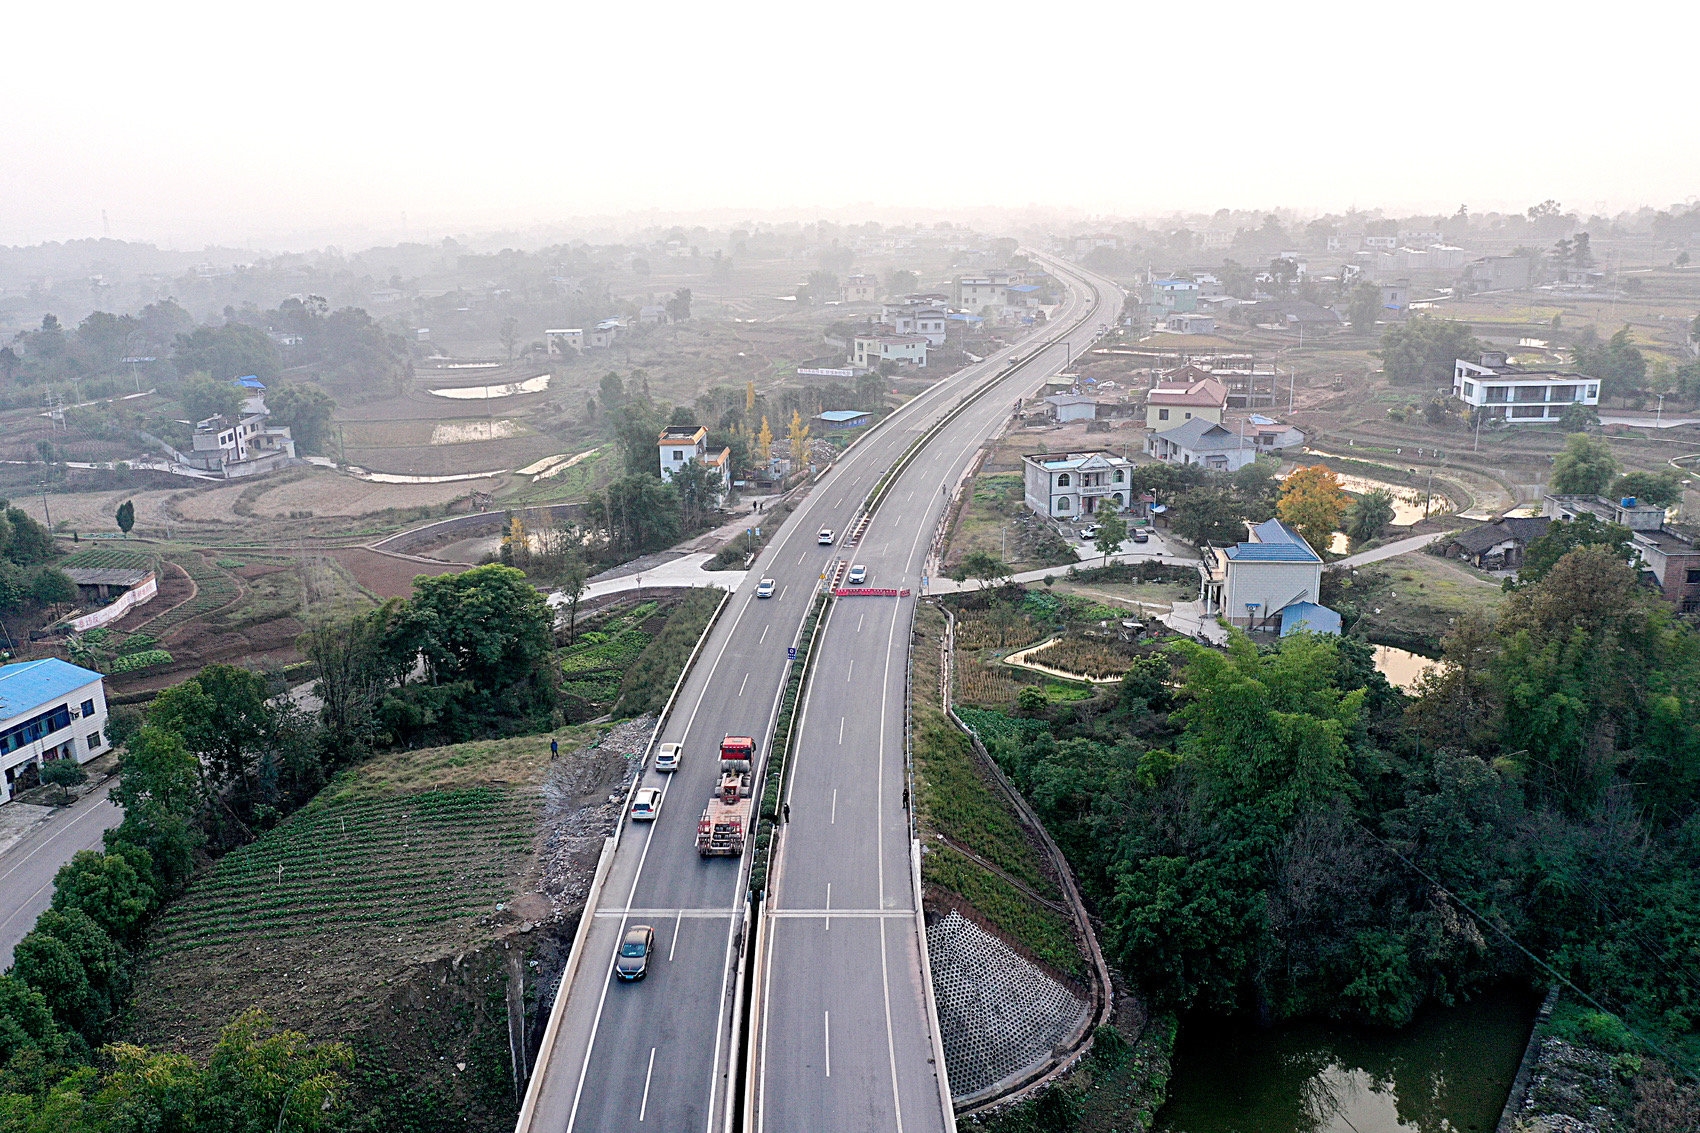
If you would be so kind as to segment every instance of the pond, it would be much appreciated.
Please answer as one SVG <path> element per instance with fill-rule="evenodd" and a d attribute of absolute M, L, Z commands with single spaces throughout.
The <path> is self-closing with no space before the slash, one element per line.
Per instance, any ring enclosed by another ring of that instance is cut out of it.
<path fill-rule="evenodd" d="M 1376 644 L 1373 648 L 1375 668 L 1396 688 L 1407 690 L 1413 688 L 1421 677 L 1431 669 L 1438 668 L 1442 662 L 1399 648 Z"/>
<path fill-rule="evenodd" d="M 1425 498 L 1430 499 L 1429 514 L 1443 514 L 1452 508 L 1449 499 L 1440 491 L 1429 497 L 1424 487 L 1416 487 L 1348 474 L 1338 474 L 1342 489 L 1355 495 L 1361 495 L 1374 490 L 1386 491 L 1391 495 L 1395 514 L 1392 523 L 1396 526 L 1408 526 L 1423 520 Z"/>
<path fill-rule="evenodd" d="M 1190 1018 L 1182 1025 L 1168 1101 L 1157 1117 L 1156 1133 L 1491 1133 L 1496 1125 L 1527 1042 L 1538 1003 L 1525 994 L 1505 989 L 1456 1007 L 1427 1009 L 1403 1031 L 1363 1030 L 1313 1021 L 1263 1030 L 1248 1022 Z"/>

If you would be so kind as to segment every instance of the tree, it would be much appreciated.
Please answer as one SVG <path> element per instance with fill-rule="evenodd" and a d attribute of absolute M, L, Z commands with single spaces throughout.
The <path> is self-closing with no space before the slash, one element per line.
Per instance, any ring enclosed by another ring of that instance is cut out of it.
<path fill-rule="evenodd" d="M 679 288 L 665 304 L 668 316 L 675 323 L 687 321 L 691 318 L 692 291 L 688 288 Z"/>
<path fill-rule="evenodd" d="M 1376 284 L 1365 281 L 1358 284 L 1350 294 L 1347 307 L 1349 320 L 1353 329 L 1362 332 L 1372 331 L 1381 314 L 1382 306 L 1380 289 Z"/>
<path fill-rule="evenodd" d="M 654 476 L 640 474 L 615 481 L 604 489 L 601 518 L 610 550 L 619 555 L 627 557 L 658 551 L 678 541 L 681 528 L 682 508 L 677 490 Z"/>
<path fill-rule="evenodd" d="M 658 457 L 657 441 L 662 425 L 660 415 L 646 398 L 635 397 L 623 402 L 608 418 L 613 427 L 615 443 L 620 453 L 625 476 L 640 476 L 660 481 L 661 473 Z"/>
<path fill-rule="evenodd" d="M 904 269 L 893 269 L 886 274 L 886 288 L 889 295 L 900 296 L 914 292 L 919 285 L 919 278 L 915 272 Z"/>
<path fill-rule="evenodd" d="M 687 528 L 693 528 L 702 523 L 709 510 L 717 504 L 725 482 L 720 471 L 695 460 L 686 462 L 682 468 L 676 469 L 671 478 L 671 484 L 680 499 L 682 521 Z"/>
<path fill-rule="evenodd" d="M 803 422 L 800 411 L 794 409 L 788 431 L 792 460 L 798 468 L 805 467 L 812 463 L 808 446 L 810 427 Z"/>
<path fill-rule="evenodd" d="M 145 872 L 137 870 L 126 854 L 82 850 L 57 871 L 51 907 L 62 912 L 79 911 L 96 923 L 115 941 L 128 944 L 137 940 L 143 922 L 156 906 L 156 894 L 150 882 L 152 871 L 151 861 L 147 861 Z M 145 860 L 147 851 L 131 846 L 129 854 Z"/>
<path fill-rule="evenodd" d="M 133 501 L 127 500 L 118 507 L 115 517 L 117 525 L 126 539 L 134 526 L 135 518 L 135 512 Z"/>
<path fill-rule="evenodd" d="M 33 929 L 15 947 L 12 975 L 44 996 L 57 1022 L 96 1044 L 128 989 L 127 970 L 121 948 L 91 918 L 77 910 L 61 911 L 50 907 L 39 916 Z"/>
<path fill-rule="evenodd" d="M 1169 515 L 1170 528 L 1178 537 L 1200 548 L 1207 543 L 1221 545 L 1237 541 L 1245 536 L 1245 517 L 1240 505 L 1231 493 L 1220 487 L 1204 486 L 1185 491 L 1174 499 Z"/>
<path fill-rule="evenodd" d="M 51 533 L 20 508 L 7 506 L 7 501 L 0 499 L 0 510 L 4 510 L 4 521 L 0 523 L 0 546 L 6 559 L 19 566 L 28 566 L 44 562 L 52 558 L 57 552 Z"/>
<path fill-rule="evenodd" d="M 1580 402 L 1573 402 L 1564 409 L 1560 419 L 1561 430 L 1567 434 L 1580 433 L 1600 423 L 1599 415 L 1592 407 Z"/>
<path fill-rule="evenodd" d="M 189 751 L 199 756 L 211 775 L 211 790 L 237 784 L 251 798 L 258 786 L 255 776 L 260 750 L 272 732 L 276 713 L 267 702 L 269 696 L 265 677 L 247 670 L 222 664 L 205 666 L 196 676 L 158 694 L 147 712 L 148 724 L 177 733 Z"/>
<path fill-rule="evenodd" d="M 1382 489 L 1376 489 L 1366 493 L 1350 506 L 1347 515 L 1345 531 L 1354 546 L 1366 543 L 1380 536 L 1383 530 L 1395 517 L 1395 510 L 1391 493 Z"/>
<path fill-rule="evenodd" d="M 997 580 L 1008 577 L 1010 573 L 1009 566 L 996 556 L 984 551 L 975 550 L 965 555 L 961 562 L 961 568 L 967 577 L 974 577 L 982 588 Z"/>
<path fill-rule="evenodd" d="M 1595 496 L 1603 495 L 1621 469 L 1606 440 L 1579 433 L 1567 435 L 1565 448 L 1554 457 L 1552 474 L 1549 481 L 1549 492 L 1560 495 Z"/>
<path fill-rule="evenodd" d="M 1579 333 L 1571 349 L 1574 366 L 1582 373 L 1601 380 L 1601 398 L 1633 398 L 1645 390 L 1648 366 L 1645 355 L 1634 345 L 1631 328 L 1626 324 L 1608 340 L 1602 341 L 1593 326 L 1586 327 Z"/>
<path fill-rule="evenodd" d="M 0 347 L 0 372 L 7 381 L 12 381 L 22 360 L 11 346 Z"/>
<path fill-rule="evenodd" d="M 43 783 L 60 787 L 60 805 L 66 805 L 70 802 L 69 788 L 87 782 L 87 774 L 74 758 L 63 758 L 48 761 L 41 767 L 40 776 Z"/>
<path fill-rule="evenodd" d="M 1277 513 L 1282 520 L 1295 528 L 1310 546 L 1320 554 L 1328 550 L 1350 500 L 1340 486 L 1338 477 L 1323 464 L 1296 469 L 1282 484 Z"/>
<path fill-rule="evenodd" d="M 244 400 L 241 388 L 229 381 L 216 380 L 204 373 L 194 373 L 181 383 L 178 390 L 178 399 L 191 424 L 217 416 L 233 417 L 238 413 Z"/>
<path fill-rule="evenodd" d="M 1580 547 L 1600 547 L 1627 563 L 1634 560 L 1631 530 L 1626 527 L 1603 522 L 1590 513 L 1583 512 L 1574 520 L 1557 520 L 1550 525 L 1545 535 L 1530 541 L 1517 576 L 1520 584 L 1543 580 L 1561 558 Z"/>
<path fill-rule="evenodd" d="M 1110 512 L 1100 516 L 1095 514 L 1094 519 L 1099 529 L 1094 539 L 1094 546 L 1104 555 L 1104 563 L 1108 566 L 1108 557 L 1117 551 L 1128 536 L 1128 524 L 1124 517 L 1114 512 Z"/>
<path fill-rule="evenodd" d="M 268 392 L 266 403 L 269 413 L 278 423 L 289 427 L 299 453 L 315 455 L 324 454 L 329 437 L 331 420 L 337 405 L 333 397 L 315 384 L 290 383 L 279 386 Z"/>
<path fill-rule="evenodd" d="M 578 543 L 569 543 L 563 557 L 563 561 L 555 576 L 558 592 L 566 598 L 569 644 L 576 642 L 576 616 L 579 603 L 589 587 L 589 567 L 578 547 Z"/>
<path fill-rule="evenodd" d="M 517 346 L 519 321 L 516 317 L 510 315 L 504 318 L 500 326 L 499 336 L 508 361 L 512 361 Z"/>
<path fill-rule="evenodd" d="M 1450 387 L 1456 359 L 1477 357 L 1481 351 L 1481 345 L 1467 324 L 1425 315 L 1419 315 L 1400 323 L 1395 323 L 1384 330 L 1378 353 L 1389 381 L 1395 384 L 1424 384 Z"/>
<path fill-rule="evenodd" d="M 761 420 L 761 426 L 757 436 L 757 442 L 756 449 L 758 457 L 763 467 L 767 467 L 771 459 L 771 454 L 773 439 L 773 433 L 769 424 L 768 418 L 764 415 Z"/>
<path fill-rule="evenodd" d="M 235 322 L 219 327 L 202 326 L 187 334 L 178 334 L 175 340 L 174 361 L 180 375 L 207 374 L 226 382 L 237 377 L 252 375 L 267 383 L 278 373 L 280 362 L 277 347 L 261 328 Z"/>
<path fill-rule="evenodd" d="M 625 403 L 626 393 L 623 380 L 617 372 L 610 372 L 601 379 L 599 389 L 602 405 L 605 411 L 612 412 L 621 407 Z"/>
<path fill-rule="evenodd" d="M 497 696 L 511 696 L 513 708 L 524 709 L 538 703 L 552 703 L 555 686 L 545 669 L 553 644 L 553 610 L 519 570 L 492 564 L 455 574 L 417 578 L 406 619 L 433 678 L 441 682 L 469 681 L 477 691 Z"/>
<path fill-rule="evenodd" d="M 43 568 L 33 576 L 30 586 L 30 597 L 42 606 L 52 605 L 56 611 L 59 605 L 75 601 L 78 595 L 76 584 L 62 571 L 50 568 Z"/>
<path fill-rule="evenodd" d="M 1627 473 L 1619 477 L 1611 486 L 1609 497 L 1616 499 L 1635 497 L 1641 504 L 1670 508 L 1681 502 L 1684 480 L 1681 474 L 1671 468 L 1657 473 L 1637 471 Z"/>

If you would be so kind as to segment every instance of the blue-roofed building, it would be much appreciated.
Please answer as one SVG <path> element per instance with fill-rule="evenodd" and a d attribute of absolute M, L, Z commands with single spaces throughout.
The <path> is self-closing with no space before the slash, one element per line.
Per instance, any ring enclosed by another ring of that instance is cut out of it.
<path fill-rule="evenodd" d="M 0 666 L 0 766 L 4 775 L 4 802 L 11 801 L 16 791 L 39 783 L 39 765 L 52 759 L 75 758 L 80 764 L 111 749 L 107 737 L 107 707 L 101 674 L 54 657 Z"/>
<path fill-rule="evenodd" d="M 1308 602 L 1293 603 L 1280 612 L 1280 635 L 1284 637 L 1300 632 L 1340 635 L 1342 627 L 1341 614 L 1327 607 Z"/>
<path fill-rule="evenodd" d="M 1201 547 L 1202 598 L 1207 616 L 1220 616 L 1240 628 L 1269 630 L 1282 625 L 1282 612 L 1298 604 L 1318 605 L 1323 559 L 1295 530 L 1277 518 L 1250 527 L 1248 540 L 1226 547 Z"/>
<path fill-rule="evenodd" d="M 865 427 L 871 423 L 872 417 L 868 411 L 848 410 L 823 411 L 813 419 L 828 429 L 851 429 Z"/>

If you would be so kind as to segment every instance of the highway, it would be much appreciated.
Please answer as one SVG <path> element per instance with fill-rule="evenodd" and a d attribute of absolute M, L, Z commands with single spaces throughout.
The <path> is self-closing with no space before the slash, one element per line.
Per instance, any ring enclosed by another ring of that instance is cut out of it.
<path fill-rule="evenodd" d="M 0 856 L 0 971 L 11 966 L 15 945 L 32 929 L 39 914 L 51 905 L 53 882 L 58 870 L 82 849 L 103 849 L 103 833 L 122 822 L 123 811 L 109 799 L 110 786 L 101 786 L 28 832 Z"/>
<path fill-rule="evenodd" d="M 742 948 L 746 860 L 699 858 L 694 847 L 696 820 L 714 784 L 720 737 L 752 733 L 763 748 L 771 734 L 788 661 L 819 579 L 843 557 L 869 564 L 873 586 L 915 586 L 948 486 L 983 439 L 998 429 L 1015 396 L 1030 393 L 1065 361 L 1060 347 L 1018 370 L 950 424 L 912 463 L 854 552 L 842 542 L 867 493 L 915 440 L 971 390 L 1077 319 L 1076 351 L 1120 311 L 1120 296 L 1106 280 L 1080 283 L 1051 326 L 941 381 L 857 444 L 820 480 L 762 553 L 750 577 L 776 579 L 775 597 L 758 600 L 748 584 L 731 597 L 656 739 L 685 744 L 684 765 L 672 776 L 646 771 L 643 784 L 664 789 L 660 816 L 652 823 L 626 824 L 608 869 L 552 1048 L 535 1072 L 521 1129 L 593 1131 L 644 1128 L 711 1133 L 725 1127 L 732 1061 L 734 981 Z M 768 1129 L 944 1129 L 922 991 L 903 796 L 905 663 L 913 600 L 864 598 L 838 602 L 822 635 L 820 662 L 801 715 L 790 830 L 780 843 L 763 982 L 760 1119 Z M 657 934 L 651 973 L 640 983 L 619 985 L 611 976 L 616 945 L 627 926 L 649 924 Z M 816 544 L 822 526 L 841 536 L 833 547 Z M 1077 268 L 1052 266 L 1071 283 L 1087 279 Z"/>

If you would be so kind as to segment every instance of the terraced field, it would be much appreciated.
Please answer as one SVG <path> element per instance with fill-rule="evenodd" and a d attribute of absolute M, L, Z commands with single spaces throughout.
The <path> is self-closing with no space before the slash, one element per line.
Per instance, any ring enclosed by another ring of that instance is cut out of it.
<path fill-rule="evenodd" d="M 221 951 L 252 938 L 274 943 L 299 937 L 396 936 L 427 930 L 434 936 L 453 931 L 453 923 L 490 915 L 512 893 L 536 832 L 538 801 L 497 787 L 483 786 L 389 797 L 345 799 L 299 813 L 281 830 L 223 858 L 206 879 L 165 915 L 153 939 L 151 954 L 158 959 L 212 949 Z"/>
<path fill-rule="evenodd" d="M 194 618 L 226 606 L 240 595 L 240 585 L 231 575 L 207 562 L 202 555 L 192 552 L 176 552 L 166 556 L 169 560 L 182 568 L 196 584 L 197 592 L 193 598 L 170 610 L 147 624 L 147 629 L 157 637 Z"/>
<path fill-rule="evenodd" d="M 95 546 L 75 552 L 58 563 L 62 568 L 148 569 L 155 569 L 158 564 L 158 556 L 144 549 L 115 546 Z"/>

